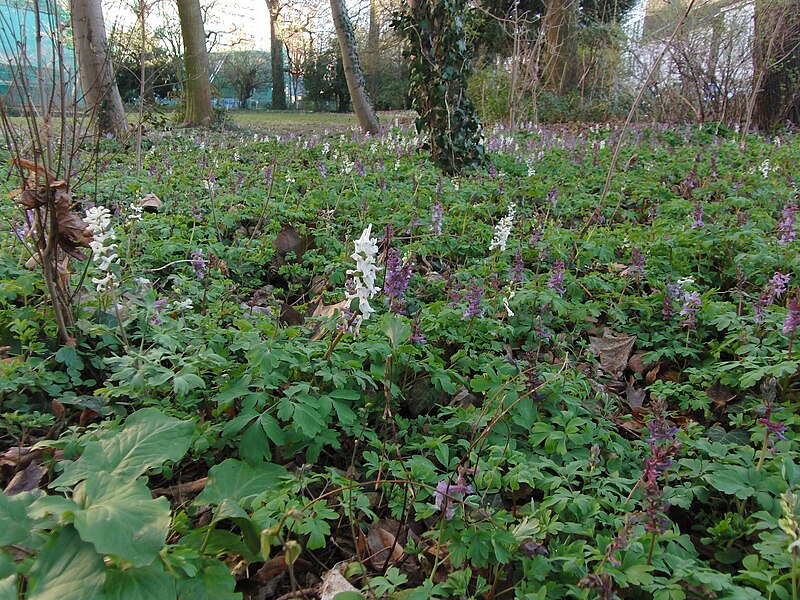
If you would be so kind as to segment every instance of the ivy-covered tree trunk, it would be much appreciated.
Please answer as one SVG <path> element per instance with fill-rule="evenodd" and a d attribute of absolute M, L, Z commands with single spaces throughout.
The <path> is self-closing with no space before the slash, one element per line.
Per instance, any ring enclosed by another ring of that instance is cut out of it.
<path fill-rule="evenodd" d="M 270 18 L 270 42 L 272 77 L 272 104 L 271 106 L 273 110 L 287 110 L 287 104 L 285 82 L 284 51 L 284 43 L 278 23 L 280 11 L 280 5 L 279 0 L 266 0 L 268 7 Z"/>
<path fill-rule="evenodd" d="M 124 108 L 115 79 L 109 51 L 101 4 L 100 0 L 70 0 L 71 20 L 83 94 L 83 98 L 96 130 L 101 135 L 108 133 L 118 136 L 124 135 L 127 131 Z"/>
<path fill-rule="evenodd" d="M 331 0 L 332 17 L 336 30 L 341 51 L 346 81 L 355 113 L 363 130 L 371 134 L 377 134 L 380 130 L 378 119 L 367 93 L 356 47 L 352 26 L 343 0 Z"/>
<path fill-rule="evenodd" d="M 768 131 L 788 121 L 795 125 L 800 125 L 800 0 L 757 0 L 756 5 L 754 48 L 754 67 L 755 107 L 753 115 L 753 123 L 764 131 Z"/>
<path fill-rule="evenodd" d="M 466 95 L 467 78 L 472 70 L 465 39 L 464 22 L 467 5 L 466 0 L 410 0 L 407 11 L 396 14 L 393 26 L 408 44 L 404 53 L 409 58 L 411 103 L 419 116 L 415 124 L 419 133 L 427 133 L 427 144 L 434 162 L 447 173 L 457 173 L 468 167 L 482 166 L 486 160 L 482 140 L 482 128 L 471 100 Z"/>
<path fill-rule="evenodd" d="M 178 9 L 184 48 L 184 58 L 186 78 L 186 90 L 184 124 L 188 126 L 207 126 L 213 121 L 213 111 L 211 103 L 211 90 L 208 69 L 208 58 L 203 20 L 199 0 L 177 0 Z"/>

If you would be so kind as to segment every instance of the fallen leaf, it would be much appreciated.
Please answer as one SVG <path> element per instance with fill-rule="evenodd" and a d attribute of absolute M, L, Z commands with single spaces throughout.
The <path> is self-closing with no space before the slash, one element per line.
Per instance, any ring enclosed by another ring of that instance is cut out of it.
<path fill-rule="evenodd" d="M 163 201 L 154 193 L 149 193 L 142 197 L 140 206 L 144 209 L 146 208 L 151 209 L 149 212 L 155 212 L 163 205 Z"/>
<path fill-rule="evenodd" d="M 626 390 L 626 399 L 628 404 L 631 409 L 640 409 L 642 406 L 647 393 L 645 389 L 638 389 L 633 386 L 633 378 L 631 378 L 628 383 Z"/>
<path fill-rule="evenodd" d="M 343 574 L 348 564 L 346 561 L 338 564 L 323 575 L 320 590 L 320 600 L 332 600 L 338 594 L 348 592 L 352 592 L 359 593 L 359 590 L 352 585 L 344 576 Z"/>
<path fill-rule="evenodd" d="M 16 473 L 4 490 L 5 495 L 12 496 L 26 491 L 30 491 L 38 488 L 40 483 L 47 472 L 46 468 L 38 462 L 31 462 L 25 469 Z"/>
<path fill-rule="evenodd" d="M 610 329 L 605 328 L 602 337 L 590 337 L 590 350 L 598 357 L 601 369 L 606 373 L 615 378 L 620 378 L 628 363 L 628 359 L 633 349 L 636 340 L 636 336 L 620 335 L 615 335 Z"/>

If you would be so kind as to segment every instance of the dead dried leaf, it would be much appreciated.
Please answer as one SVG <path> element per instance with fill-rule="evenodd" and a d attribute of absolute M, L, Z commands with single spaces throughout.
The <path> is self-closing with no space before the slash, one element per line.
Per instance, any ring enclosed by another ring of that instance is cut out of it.
<path fill-rule="evenodd" d="M 320 590 L 320 600 L 332 600 L 337 594 L 347 592 L 359 592 L 344 576 L 343 574 L 348 564 L 346 561 L 338 564 L 323 575 Z"/>
<path fill-rule="evenodd" d="M 626 399 L 629 406 L 632 410 L 640 409 L 642 406 L 647 393 L 645 389 L 638 389 L 633 386 L 633 378 L 631 378 L 628 383 L 626 390 Z"/>
<path fill-rule="evenodd" d="M 154 212 L 158 210 L 163 204 L 163 202 L 155 193 L 149 193 L 142 197 L 140 205 L 143 209 L 147 208 Z"/>
<path fill-rule="evenodd" d="M 16 473 L 4 490 L 4 493 L 9 496 L 15 495 L 26 491 L 30 491 L 37 488 L 47 472 L 47 469 L 38 462 L 31 462 L 26 468 Z"/>
<path fill-rule="evenodd" d="M 310 316 L 313 317 L 317 317 L 328 318 L 333 316 L 338 311 L 340 311 L 346 307 L 348 301 L 344 300 L 338 303 L 330 305 L 325 305 L 321 303 L 316 307 Z"/>
<path fill-rule="evenodd" d="M 401 561 L 404 555 L 403 548 L 406 539 L 405 530 L 401 523 L 390 519 L 383 519 L 368 526 L 366 538 L 366 555 L 361 558 L 375 569 L 382 571 L 385 567 L 394 565 Z"/>
<path fill-rule="evenodd" d="M 597 356 L 600 362 L 600 366 L 603 371 L 615 378 L 620 379 L 628 363 L 628 359 L 633 349 L 636 340 L 636 336 L 620 335 L 615 335 L 610 329 L 605 328 L 602 337 L 590 337 L 590 351 Z"/>
<path fill-rule="evenodd" d="M 56 399 L 51 399 L 51 407 L 54 414 L 57 420 L 63 419 L 65 415 L 65 409 L 62 403 Z"/>

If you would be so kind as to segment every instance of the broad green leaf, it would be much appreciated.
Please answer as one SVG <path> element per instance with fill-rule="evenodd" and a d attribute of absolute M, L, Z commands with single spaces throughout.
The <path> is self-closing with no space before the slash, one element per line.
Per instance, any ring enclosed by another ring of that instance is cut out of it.
<path fill-rule="evenodd" d="M 108 476 L 94 477 L 76 486 L 73 499 L 83 508 L 74 514 L 74 524 L 83 540 L 92 543 L 98 552 L 120 557 L 139 567 L 150 564 L 157 556 L 166 539 L 170 523 L 170 507 L 166 498 L 153 499 L 144 481 L 140 479 L 129 481 L 123 477 Z"/>
<path fill-rule="evenodd" d="M 207 503 L 217 505 L 227 498 L 247 508 L 252 497 L 278 486 L 281 479 L 287 475 L 286 468 L 270 463 L 263 463 L 256 466 L 234 459 L 228 459 L 221 463 L 211 468 L 208 474 L 208 482 L 204 490 L 196 499 L 197 504 Z"/>
<path fill-rule="evenodd" d="M 0 546 L 5 546 L 18 543 L 27 539 L 33 522 L 27 515 L 27 506 L 30 502 L 30 494 L 22 494 L 15 496 L 8 496 L 0 491 Z"/>
<path fill-rule="evenodd" d="M 294 423 L 302 432 L 307 438 L 312 438 L 319 434 L 326 426 L 324 416 L 319 409 L 309 404 L 301 402 L 295 405 L 294 418 Z"/>
<path fill-rule="evenodd" d="M 241 506 L 231 499 L 224 499 L 216 508 L 213 514 L 211 524 L 214 525 L 224 520 L 230 520 L 237 524 L 242 533 L 243 537 L 245 541 L 253 552 L 257 552 L 260 548 L 260 533 L 255 524 L 247 513 Z"/>
<path fill-rule="evenodd" d="M 234 592 L 236 581 L 224 564 L 215 560 L 209 560 L 196 576 L 190 579 L 180 579 L 177 583 L 178 600 L 241 600 L 241 594 Z"/>
<path fill-rule="evenodd" d="M 0 579 L 4 579 L 12 575 L 15 575 L 17 571 L 14 561 L 10 555 L 6 552 L 0 550 Z M 1 599 L 4 596 L 0 596 Z"/>
<path fill-rule="evenodd" d="M 175 600 L 177 596 L 175 579 L 168 573 L 164 569 L 160 562 L 155 562 L 149 566 L 122 570 L 116 569 L 109 569 L 103 590 L 108 600 Z"/>
<path fill-rule="evenodd" d="M 53 495 L 51 496 L 43 496 L 35 500 L 30 506 L 28 513 L 33 519 L 40 519 L 52 515 L 59 521 L 71 521 L 69 514 L 73 513 L 79 510 L 79 506 L 71 499 L 60 496 Z"/>
<path fill-rule="evenodd" d="M 412 327 L 400 318 L 392 315 L 384 315 L 382 326 L 382 330 L 387 336 L 392 347 L 397 347 L 408 341 L 412 334 Z"/>
<path fill-rule="evenodd" d="M 33 564 L 29 577 L 27 600 L 107 600 L 101 590 L 105 577 L 105 567 L 102 556 L 96 552 L 92 545 L 81 540 L 76 530 L 70 525 L 55 533 L 47 543 Z"/>
<path fill-rule="evenodd" d="M 122 430 L 108 433 L 102 440 L 88 443 L 80 459 L 66 467 L 63 474 L 50 485 L 55 488 L 62 488 L 73 485 L 93 474 L 110 472 L 128 479 L 136 479 L 148 469 L 162 465 L 167 460 L 177 462 L 187 451 L 192 441 L 194 426 L 191 421 L 183 421 L 166 415 L 156 409 L 148 408 L 133 413 L 126 421 Z"/>
<path fill-rule="evenodd" d="M 15 574 L 0 579 L 0 598 L 12 600 L 17 598 L 18 576 Z"/>

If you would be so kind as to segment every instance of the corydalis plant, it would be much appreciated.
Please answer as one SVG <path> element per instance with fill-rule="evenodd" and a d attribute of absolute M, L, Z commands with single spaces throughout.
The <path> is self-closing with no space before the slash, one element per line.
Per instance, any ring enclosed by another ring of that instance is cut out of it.
<path fill-rule="evenodd" d="M 413 266 L 411 262 L 408 258 L 401 258 L 398 251 L 395 247 L 390 247 L 387 252 L 386 265 L 386 273 L 384 281 L 384 294 L 389 304 L 389 308 L 393 312 L 401 314 L 405 314 L 405 295 L 411 279 Z"/>
<path fill-rule="evenodd" d="M 362 231 L 362 235 L 354 243 L 355 249 L 351 256 L 356 264 L 355 269 L 348 269 L 347 274 L 351 276 L 351 284 L 346 291 L 346 300 L 348 307 L 352 307 L 352 300 L 358 300 L 357 310 L 352 323 L 353 333 L 357 335 L 363 322 L 369 319 L 374 310 L 369 303 L 369 299 L 375 296 L 380 290 L 375 284 L 378 271 L 380 270 L 376 263 L 376 258 L 378 251 L 377 240 L 371 237 L 372 223 Z"/>
<path fill-rule="evenodd" d="M 117 244 L 114 243 L 115 235 L 111 222 L 110 212 L 106 207 L 98 206 L 87 210 L 84 221 L 93 238 L 89 245 L 93 253 L 93 260 L 96 264 L 96 268 L 99 272 L 100 276 L 92 278 L 92 283 L 96 285 L 97 292 L 104 292 L 112 286 L 116 278 L 110 267 L 118 262 Z"/>
<path fill-rule="evenodd" d="M 511 233 L 516 215 L 516 207 L 515 203 L 510 203 L 507 214 L 499 221 L 495 228 L 493 238 L 490 244 L 490 251 L 498 248 L 501 252 L 506 250 L 507 245 L 507 241 Z"/>
<path fill-rule="evenodd" d="M 765 315 L 765 308 L 773 305 L 777 299 L 786 292 L 787 286 L 790 279 L 789 275 L 776 272 L 766 286 L 755 306 L 754 322 L 758 323 L 762 323 Z"/>

